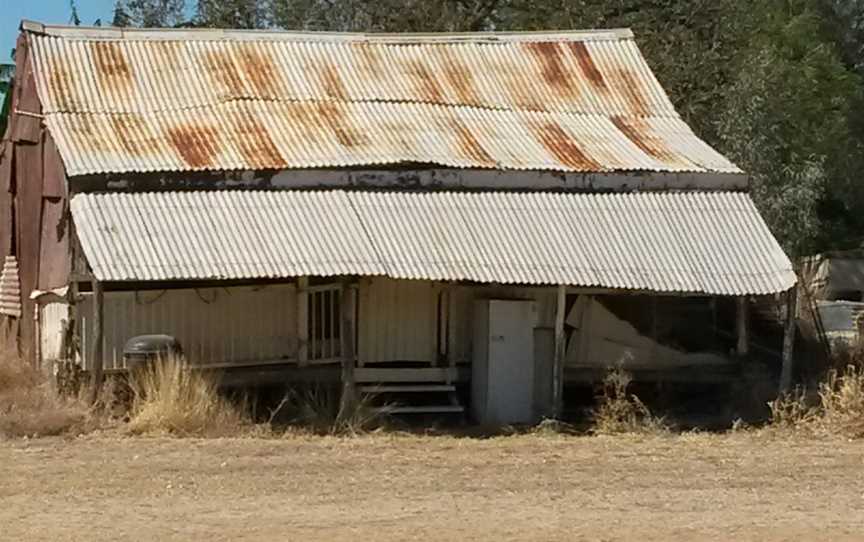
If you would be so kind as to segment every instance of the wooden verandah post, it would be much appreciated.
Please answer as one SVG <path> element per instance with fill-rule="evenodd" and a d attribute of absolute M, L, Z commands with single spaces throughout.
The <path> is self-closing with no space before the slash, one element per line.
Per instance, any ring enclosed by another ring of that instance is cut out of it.
<path fill-rule="evenodd" d="M 736 320 L 737 336 L 736 353 L 739 358 L 745 358 L 749 352 L 749 306 L 747 297 L 738 297 L 736 300 Z"/>
<path fill-rule="evenodd" d="M 91 339 L 93 342 L 93 355 L 91 371 L 91 388 L 90 403 L 96 403 L 100 393 L 103 377 L 104 354 L 103 350 L 104 324 L 104 291 L 102 283 L 94 279 L 91 283 L 93 300 L 92 310 L 93 324 L 91 332 Z"/>
<path fill-rule="evenodd" d="M 791 388 L 794 365 L 794 350 L 796 331 L 797 317 L 797 287 L 794 287 L 785 294 L 786 300 L 786 317 L 784 331 L 782 358 L 782 367 L 779 386 L 779 392 L 782 394 L 788 392 Z"/>
<path fill-rule="evenodd" d="M 340 323 L 341 331 L 340 336 L 341 352 L 341 395 L 338 419 L 343 422 L 353 415 L 357 402 L 355 373 L 354 330 L 354 291 L 351 287 L 350 281 L 346 279 L 342 283 L 340 291 L 340 308 L 341 316 Z"/>
<path fill-rule="evenodd" d="M 553 417 L 560 420 L 563 410 L 563 400 L 565 348 L 565 340 L 564 325 L 566 305 L 566 294 L 567 288 L 563 285 L 559 285 L 556 292 L 557 300 L 556 307 L 554 332 L 555 348 L 553 368 L 553 388 L 552 392 L 553 412 Z"/>

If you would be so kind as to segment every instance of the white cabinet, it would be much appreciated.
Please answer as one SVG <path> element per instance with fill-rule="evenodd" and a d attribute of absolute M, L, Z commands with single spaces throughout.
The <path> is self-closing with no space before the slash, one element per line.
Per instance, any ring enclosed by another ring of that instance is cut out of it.
<path fill-rule="evenodd" d="M 534 330 L 537 320 L 537 307 L 535 301 L 491 300 L 479 300 L 475 302 L 472 376 L 472 413 L 476 422 L 489 425 L 524 424 L 536 422 L 534 390 L 535 365 L 534 360 Z"/>

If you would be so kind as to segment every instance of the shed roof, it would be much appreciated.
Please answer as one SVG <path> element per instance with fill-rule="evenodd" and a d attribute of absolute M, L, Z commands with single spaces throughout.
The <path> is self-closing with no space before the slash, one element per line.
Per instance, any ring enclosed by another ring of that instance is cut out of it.
<path fill-rule="evenodd" d="M 790 263 L 746 194 L 725 192 L 698 193 L 572 194 L 493 192 L 483 193 L 443 192 L 299 191 L 198 191 L 137 194 L 75 195 L 70 206 L 84 252 L 98 280 L 112 281 L 273 278 L 309 275 L 381 275 L 404 279 L 461 280 L 489 283 L 546 284 L 721 295 L 771 294 L 787 290 L 796 280 Z"/>
<path fill-rule="evenodd" d="M 500 33 L 395 35 L 193 30 L 137 30 L 47 26 L 24 22 L 34 54 L 35 76 L 46 122 L 58 144 L 70 175 L 111 172 L 270 169 L 421 163 L 463 168 L 589 172 L 647 171 L 738 174 L 741 170 L 698 138 L 680 118 L 640 52 L 629 30 L 540 33 Z"/>

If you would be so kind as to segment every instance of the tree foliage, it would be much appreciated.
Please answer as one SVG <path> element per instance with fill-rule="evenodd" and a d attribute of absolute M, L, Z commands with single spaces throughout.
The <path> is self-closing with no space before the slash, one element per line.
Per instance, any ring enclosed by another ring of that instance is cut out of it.
<path fill-rule="evenodd" d="M 118 11 L 120 15 L 119 20 L 123 24 L 118 26 L 156 27 L 170 27 L 180 24 L 186 20 L 185 8 L 186 8 L 185 0 L 120 0 L 115 4 L 114 15 L 114 21 L 118 22 Z"/>

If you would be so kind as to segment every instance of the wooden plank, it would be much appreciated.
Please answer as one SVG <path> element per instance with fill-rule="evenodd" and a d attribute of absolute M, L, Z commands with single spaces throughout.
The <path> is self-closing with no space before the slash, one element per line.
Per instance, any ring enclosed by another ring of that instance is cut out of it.
<path fill-rule="evenodd" d="M 469 379 L 469 372 L 466 368 L 465 374 L 458 368 L 450 368 L 444 367 L 436 368 L 432 367 L 424 368 L 375 368 L 365 367 L 355 369 L 355 378 L 357 382 L 370 383 L 387 382 L 400 383 L 417 382 L 445 382 L 449 380 L 453 382 Z"/>
<path fill-rule="evenodd" d="M 736 330 L 737 339 L 736 352 L 738 356 L 742 358 L 747 356 L 749 352 L 749 305 L 747 297 L 738 297 L 736 300 Z"/>
<path fill-rule="evenodd" d="M 383 414 L 423 414 L 428 413 L 432 414 L 437 413 L 459 413 L 464 412 L 464 407 L 460 405 L 436 405 L 414 406 L 387 406 L 379 408 L 379 412 Z"/>
<path fill-rule="evenodd" d="M 398 393 L 431 392 L 448 392 L 455 391 L 455 386 L 445 384 L 441 385 L 435 384 L 403 385 L 398 384 L 394 385 L 382 384 L 360 385 L 360 391 L 366 393 Z"/>
<path fill-rule="evenodd" d="M 565 341 L 564 325 L 566 305 L 566 299 L 567 287 L 560 284 L 557 288 L 557 305 L 555 317 L 555 354 L 553 368 L 553 401 L 554 417 L 559 418 L 562 412 L 563 406 L 563 393 L 564 375 Z"/>
<path fill-rule="evenodd" d="M 786 295 L 786 318 L 784 332 L 782 359 L 782 365 L 779 389 L 781 394 L 790 391 L 791 387 L 794 367 L 794 347 L 797 325 L 797 287 L 793 287 Z"/>
<path fill-rule="evenodd" d="M 297 320 L 296 324 L 297 346 L 297 358 L 298 362 L 301 366 L 305 366 L 308 362 L 309 358 L 309 337 L 308 333 L 309 327 L 309 281 L 308 277 L 300 277 L 297 282 Z"/>
<path fill-rule="evenodd" d="M 103 379 L 104 357 L 103 347 L 104 329 L 104 323 L 103 319 L 104 311 L 104 292 L 102 283 L 98 281 L 92 281 L 93 297 L 93 324 L 91 332 L 91 338 L 93 346 L 93 358 L 91 362 L 91 403 L 95 403 L 99 396 Z"/>

